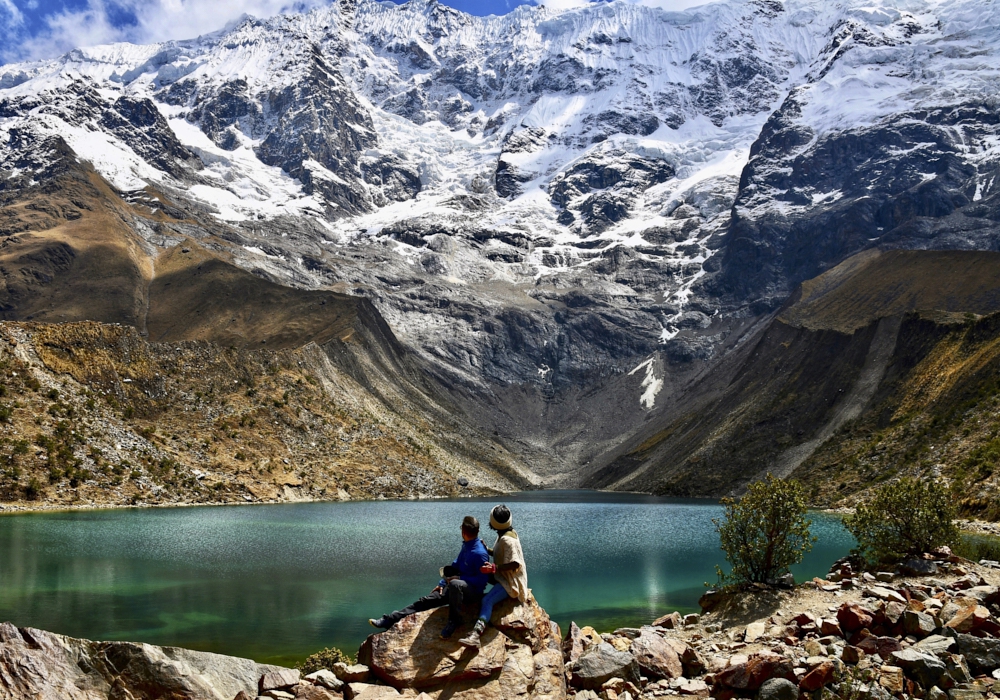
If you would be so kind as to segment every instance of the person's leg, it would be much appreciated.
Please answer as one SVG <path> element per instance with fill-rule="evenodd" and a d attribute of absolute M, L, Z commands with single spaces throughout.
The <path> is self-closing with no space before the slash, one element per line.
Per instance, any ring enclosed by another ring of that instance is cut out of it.
<path fill-rule="evenodd" d="M 510 596 L 502 585 L 497 584 L 493 586 L 483 599 L 480 608 L 479 618 L 488 623 L 490 620 L 494 606 Z"/>
<path fill-rule="evenodd" d="M 459 579 L 454 579 L 447 584 L 445 594 L 449 607 L 449 620 L 441 634 L 445 638 L 449 637 L 462 622 L 462 605 L 467 602 L 472 604 L 478 596 L 475 592 L 471 590 L 466 582 Z"/>
<path fill-rule="evenodd" d="M 449 601 L 444 592 L 433 592 L 419 599 L 405 608 L 393 612 L 383 616 L 380 621 L 385 624 L 376 624 L 375 626 L 387 629 L 405 617 L 412 614 L 448 604 Z"/>
<path fill-rule="evenodd" d="M 502 585 L 496 584 L 486 594 L 481 603 L 479 616 L 473 628 L 467 636 L 459 641 L 460 644 L 469 647 L 478 647 L 480 644 L 480 638 L 485 629 L 486 625 L 490 620 L 494 606 L 498 603 L 509 597 L 507 592 Z"/>

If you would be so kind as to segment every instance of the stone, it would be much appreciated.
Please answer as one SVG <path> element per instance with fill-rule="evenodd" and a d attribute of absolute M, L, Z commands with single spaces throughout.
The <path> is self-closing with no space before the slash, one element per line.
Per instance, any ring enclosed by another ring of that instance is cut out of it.
<path fill-rule="evenodd" d="M 983 692 L 977 690 L 953 688 L 947 692 L 949 700 L 983 700 Z"/>
<path fill-rule="evenodd" d="M 686 695 L 698 697 L 708 697 L 710 694 L 710 689 L 707 683 L 701 679 L 690 679 L 679 685 L 677 689 L 682 695 Z"/>
<path fill-rule="evenodd" d="M 798 700 L 799 692 L 798 688 L 795 684 L 788 680 L 783 678 L 772 678 L 765 681 L 760 687 L 757 694 L 757 700 Z"/>
<path fill-rule="evenodd" d="M 856 604 L 850 603 L 844 603 L 838 610 L 837 615 L 837 619 L 842 629 L 849 634 L 868 627 L 873 623 L 874 619 L 871 613 Z"/>
<path fill-rule="evenodd" d="M 505 653 L 505 636 L 495 627 L 488 627 L 482 636 L 480 649 L 474 650 L 458 644 L 458 633 L 447 639 L 441 639 L 440 632 L 448 620 L 447 608 L 437 608 L 405 617 L 390 629 L 368 637 L 371 673 L 386 683 L 397 688 L 421 688 L 450 682 L 490 678 L 498 674 L 504 665 Z M 346 677 L 336 674 L 343 680 L 350 683 Z M 347 673 L 359 667 L 349 667 Z"/>
<path fill-rule="evenodd" d="M 964 656 L 972 674 L 976 675 L 987 674 L 1000 667 L 1000 639 L 980 638 L 965 634 L 958 634 L 956 640 L 958 653 Z"/>
<path fill-rule="evenodd" d="M 766 630 L 766 623 L 763 621 L 759 621 L 748 624 L 744 633 L 744 641 L 747 643 L 751 643 L 755 642 L 765 634 Z"/>
<path fill-rule="evenodd" d="M 903 613 L 902 618 L 903 627 L 905 634 L 912 635 L 922 639 L 933 633 L 936 628 L 936 623 L 933 617 L 923 612 L 917 612 L 912 610 L 908 610 Z"/>
<path fill-rule="evenodd" d="M 886 620 L 892 625 L 896 625 L 900 620 L 903 614 L 906 610 L 906 606 L 904 604 L 897 602 L 891 602 L 886 604 L 883 613 Z"/>
<path fill-rule="evenodd" d="M 572 662 L 579 658 L 585 648 L 585 639 L 576 623 L 571 621 L 567 632 L 561 645 L 564 656 L 567 662 Z M 589 637 L 587 641 L 589 644 Z"/>
<path fill-rule="evenodd" d="M 657 634 L 646 633 L 633 640 L 631 646 L 631 652 L 643 673 L 649 677 L 672 679 L 684 675 L 684 669 L 679 655 L 670 642 Z"/>
<path fill-rule="evenodd" d="M 900 641 L 893 637 L 883 636 L 879 637 L 869 636 L 857 643 L 857 646 L 869 655 L 878 654 L 883 660 L 888 659 L 891 653 L 902 649 Z"/>
<path fill-rule="evenodd" d="M 878 586 L 873 586 L 873 587 L 864 591 L 865 595 L 889 602 L 896 602 L 905 605 L 907 599 L 897 592 L 887 588 Z"/>
<path fill-rule="evenodd" d="M 927 688 L 939 684 L 941 678 L 947 671 L 945 663 L 935 656 L 918 650 L 914 648 L 892 652 L 889 658 L 892 664 L 902 669 L 911 678 L 923 687 Z"/>
<path fill-rule="evenodd" d="M 926 700 L 948 700 L 948 695 L 942 690 L 939 687 L 935 686 L 928 690 Z"/>
<path fill-rule="evenodd" d="M 567 692 L 566 681 L 566 670 L 561 652 L 553 643 L 533 656 L 534 674 L 534 684 L 532 692 L 532 700 L 564 700 Z"/>
<path fill-rule="evenodd" d="M 979 605 L 970 605 L 961 609 L 952 617 L 947 622 L 945 626 L 959 632 L 970 632 L 980 626 L 989 619 L 990 615 L 989 610 L 983 606 Z"/>
<path fill-rule="evenodd" d="M 804 643 L 803 648 L 808 656 L 816 656 L 825 655 L 826 651 L 825 647 L 817 640 L 813 639 L 809 639 Z"/>
<path fill-rule="evenodd" d="M 331 671 L 327 669 L 322 669 L 304 676 L 304 679 L 309 681 L 315 685 L 321 686 L 330 690 L 339 691 L 343 688 L 343 682 Z"/>
<path fill-rule="evenodd" d="M 348 665 L 343 662 L 336 662 L 332 670 L 338 679 L 345 683 L 356 683 L 354 682 L 367 683 L 370 679 L 370 670 L 367 666 L 362 664 Z"/>
<path fill-rule="evenodd" d="M 400 697 L 400 693 L 393 687 L 382 685 L 377 685 L 361 682 L 351 682 L 346 685 L 345 690 L 345 697 L 349 700 L 386 700 Z"/>
<path fill-rule="evenodd" d="M 904 575 L 913 576 L 929 576 L 938 574 L 938 566 L 936 562 L 919 558 L 913 557 L 905 560 L 899 565 L 899 569 Z"/>
<path fill-rule="evenodd" d="M 839 624 L 835 619 L 824 618 L 819 621 L 819 632 L 824 636 L 832 636 L 841 637 L 842 635 L 841 629 Z"/>
<path fill-rule="evenodd" d="M 521 603 L 509 597 L 495 606 L 492 619 L 492 626 L 509 638 L 531 647 L 533 653 L 538 653 L 545 647 L 553 634 L 553 625 L 547 613 L 538 605 L 529 589 L 526 603 Z"/>
<path fill-rule="evenodd" d="M 800 681 L 799 687 L 807 692 L 813 692 L 825 686 L 833 680 L 835 673 L 835 665 L 830 661 L 825 661 L 808 672 Z"/>
<path fill-rule="evenodd" d="M 903 669 L 895 666 L 885 665 L 879 669 L 878 683 L 884 688 L 892 694 L 902 693 L 904 689 L 904 676 Z"/>
<path fill-rule="evenodd" d="M 770 678 L 785 678 L 790 680 L 794 678 L 792 663 L 787 659 L 771 652 L 760 652 L 749 657 L 746 662 L 730 666 L 717 673 L 715 677 L 715 685 L 722 688 L 740 691 L 754 691 L 760 688 L 764 681 Z"/>
<path fill-rule="evenodd" d="M 631 651 L 632 643 L 629 639 L 620 637 L 613 637 L 609 642 L 616 650 L 626 652 Z"/>
<path fill-rule="evenodd" d="M 939 635 L 931 635 L 916 643 L 912 648 L 936 655 L 947 652 L 956 646 L 956 639 Z"/>
<path fill-rule="evenodd" d="M 287 688 L 298 684 L 301 676 L 300 672 L 296 669 L 279 669 L 264 674 L 260 679 L 258 683 L 258 690 L 261 695 L 266 691 L 270 690 Z"/>
<path fill-rule="evenodd" d="M 683 619 L 683 625 L 688 626 L 698 624 L 700 617 L 697 613 L 690 613 L 692 614 L 685 615 Z"/>
<path fill-rule="evenodd" d="M 841 660 L 845 663 L 855 665 L 859 663 L 866 655 L 862 650 L 855 646 L 847 645 L 841 653 Z"/>
<path fill-rule="evenodd" d="M 272 700 L 295 700 L 295 695 L 284 690 L 274 689 L 270 689 L 263 692 L 259 697 L 268 698 Z"/>
<path fill-rule="evenodd" d="M 895 577 L 895 574 L 891 572 L 876 572 L 875 577 L 876 581 L 888 583 L 893 581 Z"/>
<path fill-rule="evenodd" d="M 233 700 L 254 700 L 255 696 L 241 690 L 235 697 Z"/>
<path fill-rule="evenodd" d="M 314 685 L 310 683 L 300 683 L 294 687 L 294 696 L 295 700 L 340 700 L 342 696 L 339 694 L 335 694 L 326 688 Z"/>
<path fill-rule="evenodd" d="M 617 677 L 639 684 L 639 663 L 631 653 L 618 651 L 611 645 L 606 642 L 590 647 L 575 663 L 571 664 L 569 669 L 572 675 L 571 684 L 575 687 L 587 689 L 599 689 L 604 683 L 612 678 Z"/>
<path fill-rule="evenodd" d="M 675 611 L 676 612 L 669 613 L 655 620 L 652 625 L 656 627 L 661 627 L 665 629 L 677 629 L 682 625 L 683 619 L 680 613 Z"/>

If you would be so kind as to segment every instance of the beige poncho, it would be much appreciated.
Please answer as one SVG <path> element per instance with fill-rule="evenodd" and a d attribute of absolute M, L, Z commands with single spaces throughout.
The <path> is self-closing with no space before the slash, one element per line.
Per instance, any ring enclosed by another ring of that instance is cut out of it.
<path fill-rule="evenodd" d="M 517 534 L 511 530 L 504 533 L 499 537 L 493 549 L 494 561 L 498 568 L 505 564 L 517 562 L 519 567 L 511 571 L 497 571 L 496 578 L 510 596 L 515 598 L 524 603 L 527 599 L 528 591 L 526 566 L 521 545 Z"/>

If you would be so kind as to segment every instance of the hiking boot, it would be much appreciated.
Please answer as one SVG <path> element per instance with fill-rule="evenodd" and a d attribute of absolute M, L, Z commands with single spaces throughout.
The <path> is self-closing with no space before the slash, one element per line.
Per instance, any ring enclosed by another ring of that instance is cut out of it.
<path fill-rule="evenodd" d="M 440 634 L 441 638 L 446 639 L 452 636 L 452 635 L 456 630 L 458 626 L 457 622 L 449 620 L 446 625 L 442 629 Z"/>
<path fill-rule="evenodd" d="M 387 630 L 393 625 L 383 617 L 375 619 L 376 618 L 370 618 L 368 621 L 370 625 L 378 629 L 383 630 Z"/>
<path fill-rule="evenodd" d="M 480 638 L 485 629 L 486 623 L 481 617 L 476 622 L 473 628 L 467 636 L 459 640 L 459 644 L 472 648 L 480 648 Z"/>

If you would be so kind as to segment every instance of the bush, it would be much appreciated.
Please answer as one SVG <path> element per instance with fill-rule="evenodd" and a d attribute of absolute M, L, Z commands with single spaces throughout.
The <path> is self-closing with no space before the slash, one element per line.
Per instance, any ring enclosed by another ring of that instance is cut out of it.
<path fill-rule="evenodd" d="M 720 584 L 741 586 L 753 583 L 768 583 L 788 572 L 789 567 L 800 562 L 815 540 L 810 534 L 809 527 L 811 523 L 805 516 L 806 511 L 804 491 L 799 483 L 775 478 L 769 474 L 764 480 L 752 483 L 741 500 L 722 499 L 725 515 L 723 520 L 713 520 L 720 537 L 720 544 L 732 569 L 727 576 L 717 567 Z"/>
<path fill-rule="evenodd" d="M 893 563 L 913 555 L 919 555 L 940 546 L 956 544 L 959 534 L 953 523 L 955 510 L 947 489 L 933 481 L 923 481 L 911 478 L 903 478 L 879 487 L 868 501 L 857 506 L 855 514 L 845 519 L 844 524 L 858 542 L 857 552 L 872 564 Z"/>
<path fill-rule="evenodd" d="M 331 647 L 322 650 L 311 655 L 304 660 L 296 665 L 303 675 L 307 675 L 316 671 L 323 669 L 331 670 L 334 664 L 338 662 L 342 662 L 349 665 L 353 665 L 353 659 L 348 655 L 337 648 Z"/>

